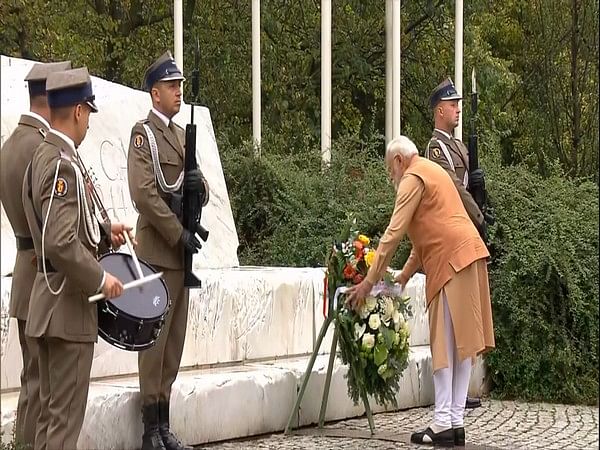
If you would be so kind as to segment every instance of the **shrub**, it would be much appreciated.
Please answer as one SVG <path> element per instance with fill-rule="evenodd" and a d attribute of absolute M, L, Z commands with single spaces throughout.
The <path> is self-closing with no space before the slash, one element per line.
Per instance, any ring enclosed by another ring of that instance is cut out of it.
<path fill-rule="evenodd" d="M 493 246 L 494 255 L 490 276 L 497 349 L 487 357 L 495 394 L 500 397 L 516 397 L 528 400 L 545 400 L 596 404 L 598 394 L 598 185 L 586 182 L 579 184 L 556 176 L 543 179 L 521 168 L 502 168 L 491 173 L 489 189 L 492 194 L 498 225 L 494 227 Z"/>

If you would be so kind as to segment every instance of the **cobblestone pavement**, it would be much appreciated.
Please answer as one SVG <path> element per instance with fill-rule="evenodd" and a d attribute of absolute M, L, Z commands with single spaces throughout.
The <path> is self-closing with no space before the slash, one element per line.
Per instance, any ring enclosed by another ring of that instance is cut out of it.
<path fill-rule="evenodd" d="M 483 400 L 481 407 L 466 411 L 465 425 L 468 449 L 599 449 L 599 411 L 598 407 L 516 402 L 511 401 Z M 432 448 L 408 444 L 410 432 L 424 428 L 429 424 L 433 416 L 433 407 L 427 407 L 374 415 L 376 432 L 383 435 L 392 433 L 402 435 L 404 442 L 397 442 L 373 439 L 330 437 L 311 435 L 295 435 L 285 436 L 281 433 L 240 440 L 217 443 L 196 448 L 217 449 L 321 449 L 411 449 Z M 368 423 L 366 417 L 325 424 L 327 429 L 368 432 Z M 311 432 L 307 428 L 302 432 Z"/>

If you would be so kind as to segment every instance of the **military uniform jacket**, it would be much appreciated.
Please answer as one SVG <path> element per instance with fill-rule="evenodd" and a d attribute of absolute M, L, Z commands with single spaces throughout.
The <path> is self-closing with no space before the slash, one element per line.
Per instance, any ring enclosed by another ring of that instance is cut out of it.
<path fill-rule="evenodd" d="M 128 155 L 128 180 L 130 195 L 139 214 L 136 229 L 136 239 L 138 243 L 136 250 L 138 257 L 153 265 L 180 271 L 184 266 L 184 248 L 180 241 L 183 227 L 177 216 L 169 207 L 170 194 L 162 191 L 157 182 L 148 137 L 143 125 L 146 124 L 151 129 L 157 144 L 160 166 L 167 184 L 174 184 L 184 169 L 184 148 L 185 134 L 182 128 L 173 123 L 173 129 L 169 128 L 154 112 L 150 111 L 147 119 L 136 123 L 132 129 Z"/>
<path fill-rule="evenodd" d="M 97 248 L 90 243 L 86 236 L 83 210 L 79 210 L 76 175 L 71 163 L 75 155 L 70 145 L 50 130 L 34 154 L 31 164 L 31 177 L 26 176 L 23 183 L 24 208 L 32 234 L 36 253 L 41 260 L 42 254 L 42 229 L 49 207 L 50 211 L 46 225 L 44 240 L 44 253 L 47 263 L 56 271 L 47 273 L 49 283 L 56 292 L 64 278 L 65 286 L 57 296 L 48 289 L 43 271 L 38 272 L 34 282 L 25 334 L 32 337 L 55 337 L 74 342 L 97 342 L 98 331 L 96 303 L 88 303 L 88 297 L 98 291 L 105 272 L 96 259 Z M 85 189 L 88 205 L 92 205 L 88 190 Z M 59 172 L 56 176 L 57 165 L 60 160 Z"/>
<path fill-rule="evenodd" d="M 468 152 L 464 144 L 460 140 L 449 137 L 443 133 L 435 129 L 425 152 L 425 157 L 437 163 L 445 169 L 452 179 L 459 193 L 464 206 L 470 218 L 477 227 L 483 223 L 484 218 L 482 213 L 471 195 L 467 190 L 464 176 L 468 176 L 469 164 L 469 159 Z M 448 155 L 444 152 L 444 147 L 446 148 Z"/>
<path fill-rule="evenodd" d="M 43 140 L 48 127 L 45 123 L 32 116 L 25 114 L 21 116 L 17 127 L 2 147 L 0 167 L 0 198 L 16 238 L 30 238 L 31 234 L 23 208 L 21 188 L 25 171 L 32 158 L 33 153 Z M 34 248 L 23 250 L 18 250 L 13 271 L 9 315 L 20 320 L 26 320 L 28 311 L 31 288 L 36 274 L 36 265 Z"/>

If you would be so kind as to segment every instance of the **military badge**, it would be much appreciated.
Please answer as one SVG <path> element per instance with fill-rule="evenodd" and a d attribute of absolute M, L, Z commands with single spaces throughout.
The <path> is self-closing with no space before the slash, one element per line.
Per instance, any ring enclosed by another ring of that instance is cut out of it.
<path fill-rule="evenodd" d="M 56 181 L 54 189 L 54 194 L 58 197 L 64 197 L 67 193 L 68 189 L 68 185 L 65 179 L 61 177 L 59 177 Z"/>
<path fill-rule="evenodd" d="M 436 147 L 434 147 L 431 151 L 432 157 L 435 158 L 439 158 L 440 156 L 440 149 Z"/>
<path fill-rule="evenodd" d="M 139 134 L 135 136 L 134 139 L 133 143 L 135 148 L 139 148 L 143 145 L 144 139 L 142 135 L 140 134 Z"/>

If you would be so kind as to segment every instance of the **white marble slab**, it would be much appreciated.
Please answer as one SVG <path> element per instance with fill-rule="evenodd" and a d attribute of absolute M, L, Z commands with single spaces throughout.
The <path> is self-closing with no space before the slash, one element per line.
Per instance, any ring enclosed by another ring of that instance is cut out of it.
<path fill-rule="evenodd" d="M 308 356 L 296 359 L 266 363 L 256 363 L 226 368 L 181 372 L 173 386 L 171 424 L 174 431 L 184 442 L 195 445 L 283 430 L 296 400 L 308 362 Z M 91 384 L 85 417 L 78 444 L 79 450 L 130 449 L 139 448 L 142 431 L 141 408 L 137 377 L 121 379 L 96 381 Z M 433 391 L 430 354 L 427 346 L 411 348 L 409 366 L 404 373 L 397 396 L 398 406 L 402 409 L 433 404 Z M 359 416 L 365 413 L 362 404 L 355 406 L 348 396 L 345 375 L 347 368 L 337 360 L 334 365 L 326 417 L 327 421 Z M 317 423 L 320 409 L 329 355 L 321 355 L 317 359 L 294 426 Z M 4 442 L 8 442 L 12 433 L 16 406 L 16 393 L 2 395 L 2 429 Z M 386 410 L 372 400 L 370 404 L 374 413 Z M 471 395 L 479 395 L 483 392 L 475 388 L 472 383 Z"/>

